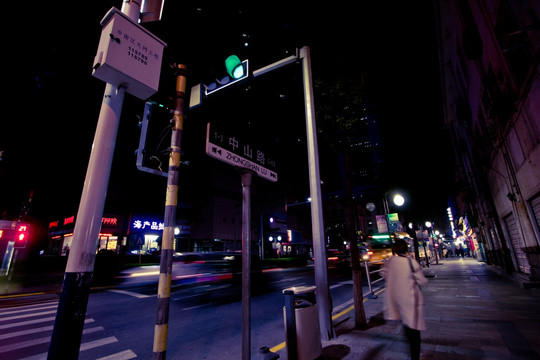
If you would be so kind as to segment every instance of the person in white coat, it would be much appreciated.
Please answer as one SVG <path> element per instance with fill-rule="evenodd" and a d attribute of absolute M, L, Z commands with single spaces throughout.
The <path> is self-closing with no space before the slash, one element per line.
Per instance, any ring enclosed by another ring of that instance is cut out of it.
<path fill-rule="evenodd" d="M 406 241 L 402 239 L 397 239 L 393 247 L 393 256 L 387 260 L 381 272 L 386 281 L 383 308 L 384 320 L 398 320 L 402 322 L 410 347 L 411 360 L 418 360 L 420 356 L 420 348 L 421 338 L 420 331 L 426 329 L 423 294 L 420 287 L 427 285 L 427 280 L 424 275 L 420 266 L 417 261 L 408 256 L 408 246 Z"/>

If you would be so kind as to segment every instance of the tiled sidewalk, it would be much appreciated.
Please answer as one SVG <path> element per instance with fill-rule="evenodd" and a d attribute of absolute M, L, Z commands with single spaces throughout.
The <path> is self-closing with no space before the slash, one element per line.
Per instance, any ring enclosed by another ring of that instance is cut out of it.
<path fill-rule="evenodd" d="M 509 279 L 490 270 L 489 266 L 474 259 L 450 258 L 423 270 L 430 277 L 428 285 L 423 288 L 425 300 L 427 323 L 427 330 L 422 332 L 422 359 L 540 359 L 540 296 L 537 291 L 520 287 Z M 409 358 L 408 345 L 400 324 L 382 321 L 382 307 L 383 291 L 377 299 L 369 299 L 363 304 L 370 327 L 366 330 L 354 329 L 354 314 L 350 311 L 348 320 L 336 326 L 337 338 L 322 342 L 324 360 L 336 359 L 405 359 Z M 286 359 L 286 353 L 281 357 Z"/>

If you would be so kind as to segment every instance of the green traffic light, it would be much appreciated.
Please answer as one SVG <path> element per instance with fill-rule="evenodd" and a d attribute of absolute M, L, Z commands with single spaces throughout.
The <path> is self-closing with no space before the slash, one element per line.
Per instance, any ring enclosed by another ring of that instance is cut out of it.
<path fill-rule="evenodd" d="M 238 79 L 244 76 L 244 68 L 241 61 L 240 60 L 237 55 L 230 55 L 225 61 L 225 66 L 228 73 L 233 79 Z"/>

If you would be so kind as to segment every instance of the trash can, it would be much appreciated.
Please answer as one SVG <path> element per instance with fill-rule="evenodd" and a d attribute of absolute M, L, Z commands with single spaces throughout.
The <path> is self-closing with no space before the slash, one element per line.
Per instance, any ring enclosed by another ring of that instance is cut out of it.
<path fill-rule="evenodd" d="M 284 289 L 283 292 L 285 296 L 284 318 L 288 360 L 298 359 L 299 360 L 314 360 L 322 354 L 322 348 L 318 312 L 318 306 L 316 302 L 316 286 L 297 286 Z"/>

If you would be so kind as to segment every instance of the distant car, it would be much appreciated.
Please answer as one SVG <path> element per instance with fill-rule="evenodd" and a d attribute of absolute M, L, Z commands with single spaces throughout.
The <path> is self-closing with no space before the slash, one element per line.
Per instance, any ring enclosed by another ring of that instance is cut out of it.
<path fill-rule="evenodd" d="M 237 271 L 241 271 L 241 253 L 235 252 L 177 252 L 173 254 L 174 263 L 173 268 L 177 273 L 175 274 L 182 275 L 189 273 L 233 273 Z"/>
<path fill-rule="evenodd" d="M 146 255 L 158 255 L 162 252 L 156 248 L 151 248 L 146 251 Z"/>
<path fill-rule="evenodd" d="M 360 261 L 370 261 L 371 255 L 372 254 L 366 246 L 360 246 L 358 247 L 359 251 L 359 255 Z"/>
<path fill-rule="evenodd" d="M 184 285 L 192 286 L 213 283 L 231 282 L 236 268 L 236 260 L 237 253 L 215 252 L 208 253 L 198 252 L 173 252 L 172 277 L 172 283 L 177 286 Z M 148 283 L 156 283 L 159 279 L 159 265 L 153 266 L 141 266 L 127 269 L 122 272 L 119 277 L 125 285 L 138 285 Z M 150 249 L 148 250 L 150 254 L 155 254 L 159 253 Z M 237 267 L 240 269 L 241 264 Z"/>
<path fill-rule="evenodd" d="M 328 249 L 327 252 L 327 263 L 328 267 L 347 267 L 349 264 L 349 256 L 341 251 L 337 249 Z"/>

